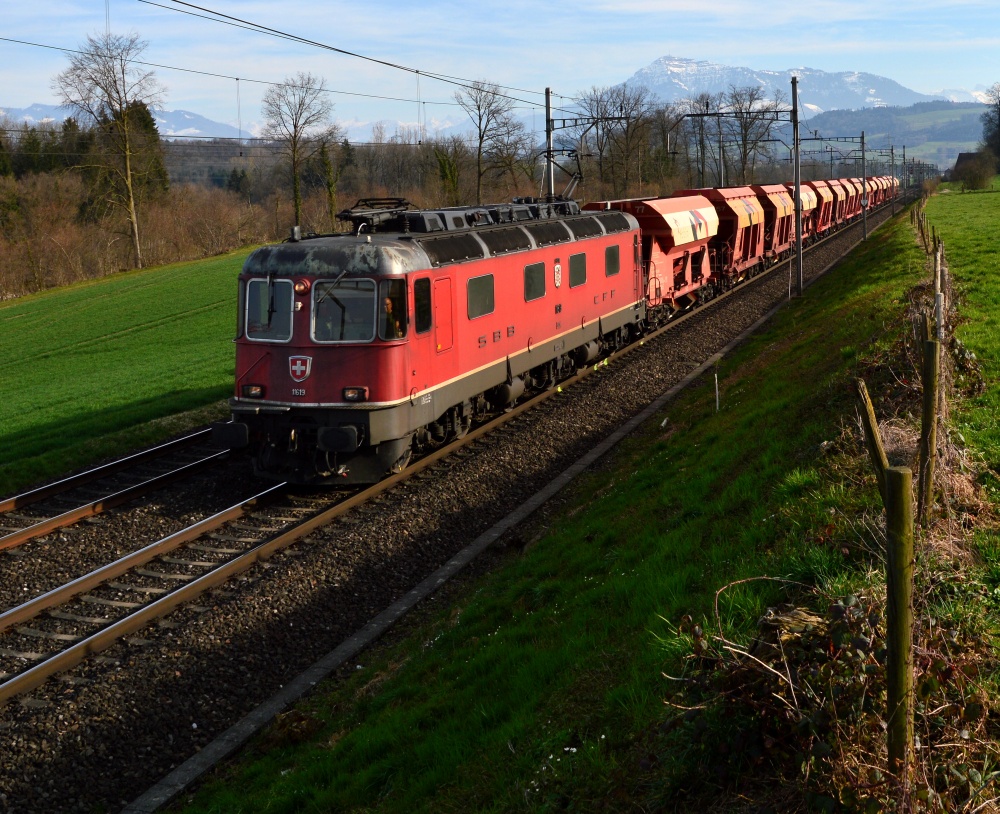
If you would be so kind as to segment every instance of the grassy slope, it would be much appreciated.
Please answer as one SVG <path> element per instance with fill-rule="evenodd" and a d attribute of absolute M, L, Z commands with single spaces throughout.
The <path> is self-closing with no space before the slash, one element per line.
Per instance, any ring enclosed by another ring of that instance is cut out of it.
<path fill-rule="evenodd" d="M 714 415 L 714 395 L 707 385 L 684 395 L 626 444 L 609 467 L 591 473 L 573 488 L 569 512 L 524 553 L 507 553 L 507 566 L 470 585 L 446 614 L 429 611 L 405 634 L 365 657 L 363 666 L 315 695 L 301 708 L 300 719 L 320 734 L 300 744 L 295 727 L 277 728 L 239 764 L 227 768 L 198 794 L 190 812 L 612 810 L 688 809 L 718 793 L 702 752 L 683 734 L 662 739 L 658 726 L 672 685 L 661 673 L 679 674 L 685 647 L 672 631 L 688 613 L 710 627 L 715 590 L 735 580 L 767 574 L 819 585 L 836 594 L 864 588 L 872 565 L 837 542 L 857 535 L 847 518 L 879 510 L 874 481 L 855 445 L 840 450 L 844 425 L 855 420 L 851 383 L 856 367 L 884 352 L 903 334 L 904 292 L 921 279 L 923 259 L 905 222 L 876 233 L 858 256 L 782 311 L 767 329 L 721 364 L 722 411 Z M 719 604 L 728 639 L 746 639 L 763 609 L 785 596 L 779 583 L 756 581 L 730 587 Z M 877 404 L 879 384 L 869 380 Z"/>
<path fill-rule="evenodd" d="M 995 385 L 1000 379 L 1000 250 L 996 237 L 996 227 L 1000 213 L 1000 195 L 995 190 L 990 192 L 937 195 L 929 201 L 926 211 L 928 219 L 944 242 L 948 261 L 959 287 L 963 320 L 956 328 L 956 336 L 977 355 L 987 380 L 990 384 L 982 394 L 966 403 L 954 418 L 954 422 L 973 447 L 986 455 L 986 462 L 994 473 L 1000 472 L 1000 388 Z M 995 488 L 1000 484 L 993 480 L 990 487 Z"/>
<path fill-rule="evenodd" d="M 175 421 L 150 425 L 152 421 L 217 402 L 228 395 L 233 375 L 236 278 L 246 250 L 215 259 L 132 272 L 20 299 L 0 305 L 0 378 L 4 383 L 4 397 L 0 405 L 3 447 L 0 456 L 0 494 L 10 493 L 30 483 L 169 435 L 180 427 Z"/>

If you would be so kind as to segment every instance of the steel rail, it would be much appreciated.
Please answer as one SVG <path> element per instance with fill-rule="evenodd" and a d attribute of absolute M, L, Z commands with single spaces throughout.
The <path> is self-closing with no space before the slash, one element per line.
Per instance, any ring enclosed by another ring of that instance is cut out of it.
<path fill-rule="evenodd" d="M 100 513 L 106 509 L 114 507 L 149 491 L 186 476 L 229 454 L 229 450 L 224 450 L 112 494 L 6 535 L 0 538 L 0 551 L 20 545 L 27 541 Z"/>
<path fill-rule="evenodd" d="M 0 501 L 0 513 L 5 513 L 31 504 L 76 487 L 110 475 L 142 462 L 160 457 L 174 450 L 181 449 L 207 439 L 211 432 L 210 428 L 197 431 L 189 435 L 125 457 L 15 496 Z"/>
<path fill-rule="evenodd" d="M 272 487 L 250 498 L 144 547 L 72 581 L 38 596 L 16 607 L 0 613 L 0 635 L 14 624 L 20 624 L 38 616 L 41 612 L 64 602 L 159 556 L 177 548 L 223 526 L 227 522 L 238 519 L 244 515 L 248 507 L 256 505 L 260 501 L 287 485 L 283 483 Z"/>
<path fill-rule="evenodd" d="M 228 569 L 223 579 L 207 580 L 234 563 L 242 564 L 242 557 L 223 565 L 191 583 L 121 619 L 0 684 L 0 706 L 18 695 L 39 687 L 48 677 L 77 665 L 88 655 L 107 648 L 117 640 L 207 589 L 249 566 L 252 561 L 235 570 Z M 115 562 L 0 615 L 0 631 L 18 622 L 29 619 L 46 609 L 67 600 L 163 553 L 240 517 L 248 507 L 284 488 L 286 484 L 280 483 L 247 500 Z M 190 591 L 196 584 L 200 590 Z"/>
<path fill-rule="evenodd" d="M 14 697 L 38 687 L 53 675 L 76 666 L 88 655 L 104 650 L 118 640 L 213 588 L 306 536 L 344 513 L 429 468 L 455 452 L 559 393 L 563 385 L 569 386 L 582 380 L 612 359 L 632 351 L 705 309 L 693 308 L 640 340 L 585 368 L 559 385 L 540 394 L 408 466 L 404 471 L 383 480 L 263 541 L 246 552 L 167 594 L 23 672 L 0 684 L 0 706 Z M 138 558 L 152 549 L 182 536 L 173 548 L 198 536 L 188 536 L 192 526 L 106 567 L 104 579 L 89 583 L 97 571 L 0 615 L 0 632 L 19 620 L 18 615 L 31 605 L 37 613 L 139 564 Z M 200 522 L 201 534 L 209 530 L 206 526 L 217 518 L 237 512 L 219 521 L 220 525 L 239 516 L 243 507 L 285 486 L 280 484 L 241 504 Z M 710 306 L 746 288 L 738 285 L 704 304 Z M 761 280 L 791 260 L 785 260 L 745 281 Z M 128 567 L 123 564 L 128 559 L 136 559 Z M 150 559 L 169 549 L 150 554 Z"/>
<path fill-rule="evenodd" d="M 458 449 L 474 441 L 537 404 L 540 399 L 536 397 L 494 420 L 470 432 L 463 438 L 444 446 L 398 473 L 267 539 L 240 555 L 148 604 L 0 684 L 0 705 L 43 684 L 51 676 L 76 666 L 89 655 L 102 651 L 120 639 L 173 610 L 178 606 L 227 581 L 259 561 L 264 560 L 341 515 L 432 466 Z M 30 618 L 30 605 L 36 613 L 57 603 L 56 597 L 61 594 L 68 598 L 83 591 L 82 580 L 94 587 L 91 574 L 54 590 L 0 616 L 0 629 L 5 629 L 20 620 Z M 541 395 L 547 397 L 558 392 L 554 389 Z M 107 568 L 118 571 L 116 562 Z M 286 484 L 281 484 L 267 491 L 283 488 Z M 584 371 L 575 378 L 581 378 L 589 371 Z M 236 506 L 219 515 L 235 511 Z M 200 522 L 207 523 L 218 516 Z"/>

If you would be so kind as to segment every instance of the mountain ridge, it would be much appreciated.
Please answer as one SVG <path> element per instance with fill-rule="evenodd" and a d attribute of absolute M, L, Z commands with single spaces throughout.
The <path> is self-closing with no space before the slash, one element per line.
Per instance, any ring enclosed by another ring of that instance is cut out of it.
<path fill-rule="evenodd" d="M 240 129 L 227 123 L 217 122 L 199 114 L 183 110 L 154 110 L 152 112 L 161 136 L 165 138 L 190 138 L 195 137 L 238 138 L 241 133 Z M 26 108 L 7 108 L 0 106 L 0 115 L 14 120 L 32 125 L 60 123 L 71 116 L 71 110 L 66 106 L 36 103 Z M 254 135 L 249 125 L 241 130 L 244 138 Z"/>
<path fill-rule="evenodd" d="M 891 79 L 866 72 L 827 72 L 806 67 L 780 71 L 756 69 L 666 55 L 639 69 L 623 83 L 644 85 L 660 101 L 677 102 L 704 92 L 715 94 L 733 87 L 762 86 L 770 97 L 777 89 L 788 100 L 792 74 L 799 77 L 800 108 L 804 122 L 821 117 L 812 127 L 837 132 L 849 125 L 851 132 L 864 130 L 870 134 L 872 145 L 882 138 L 895 141 L 903 139 L 920 158 L 946 167 L 959 152 L 975 149 L 978 112 L 960 109 L 963 103 L 983 104 L 982 92 L 954 89 L 926 95 L 912 90 Z M 162 137 L 170 139 L 253 137 L 260 134 L 260 122 L 244 122 L 241 128 L 183 110 L 158 110 L 153 113 Z M 877 115 L 898 108 L 900 113 L 918 103 L 957 102 L 953 111 L 939 113 L 935 128 L 913 128 L 906 122 Z M 55 105 L 36 104 L 26 108 L 0 108 L 0 116 L 31 124 L 58 123 L 69 116 L 69 109 Z M 339 121 L 350 141 L 369 141 L 374 123 L 353 119 Z M 438 136 L 460 131 L 466 122 L 436 121 L 430 129 Z M 384 121 L 386 135 L 390 136 L 398 129 L 413 129 L 413 122 Z M 858 117 L 832 116 L 836 113 L 856 112 Z M 965 118 L 963 123 L 949 121 Z"/>
<path fill-rule="evenodd" d="M 677 102 L 704 93 L 721 93 L 732 87 L 762 86 L 771 97 L 778 90 L 787 101 L 790 96 L 791 78 L 796 75 L 799 80 L 799 98 L 804 120 L 822 112 L 863 108 L 894 107 L 907 107 L 920 102 L 944 100 L 955 101 L 982 101 L 973 92 L 953 90 L 936 94 L 923 94 L 908 88 L 892 79 L 867 72 L 852 71 L 830 72 L 805 67 L 793 68 L 778 71 L 726 65 L 709 61 L 666 55 L 640 69 L 627 80 L 625 84 L 637 84 L 647 88 L 662 101 Z"/>

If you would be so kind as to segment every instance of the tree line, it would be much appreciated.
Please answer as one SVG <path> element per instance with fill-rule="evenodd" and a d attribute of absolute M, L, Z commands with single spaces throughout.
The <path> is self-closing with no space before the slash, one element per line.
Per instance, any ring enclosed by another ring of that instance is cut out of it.
<path fill-rule="evenodd" d="M 296 225 L 305 233 L 328 233 L 343 228 L 335 215 L 364 197 L 403 197 L 422 208 L 476 203 L 541 195 L 546 164 L 541 134 L 529 132 L 511 99 L 495 84 L 481 79 L 455 92 L 454 99 L 469 119 L 465 134 L 430 135 L 422 129 L 375 124 L 367 143 L 351 143 L 336 121 L 324 78 L 301 72 L 268 89 L 262 100 L 263 138 L 199 143 L 161 140 L 152 114 L 167 93 L 154 74 L 139 63 L 146 44 L 137 34 L 90 36 L 53 81 L 54 90 L 75 115 L 58 126 L 0 125 L 0 298 L 123 269 L 203 256 L 250 244 L 281 239 Z M 556 131 L 556 193 L 576 183 L 575 198 L 591 200 L 660 195 L 684 188 L 786 181 L 791 177 L 790 153 L 779 129 L 789 106 L 781 94 L 768 97 L 760 87 L 733 87 L 721 94 L 702 94 L 679 104 L 664 104 L 642 86 L 594 87 L 578 95 L 575 125 Z M 823 162 L 803 163 L 803 178 L 826 176 L 828 169 Z"/>

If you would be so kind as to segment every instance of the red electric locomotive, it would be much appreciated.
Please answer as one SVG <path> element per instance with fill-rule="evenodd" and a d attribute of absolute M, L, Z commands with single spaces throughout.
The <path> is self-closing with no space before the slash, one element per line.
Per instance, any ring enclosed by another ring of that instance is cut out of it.
<path fill-rule="evenodd" d="M 233 423 L 215 426 L 216 440 L 231 448 L 249 448 L 257 474 L 299 483 L 367 483 L 405 466 L 414 447 L 439 444 L 466 434 L 476 412 L 513 403 L 526 389 L 550 387 L 596 357 L 600 351 L 626 342 L 639 332 L 645 315 L 639 264 L 639 229 L 634 217 L 618 211 L 581 213 L 575 202 L 522 202 L 502 206 L 413 211 L 402 200 L 363 202 L 341 216 L 352 221 L 352 234 L 313 237 L 258 249 L 249 256 L 240 275 L 235 394 L 231 400 Z"/>

